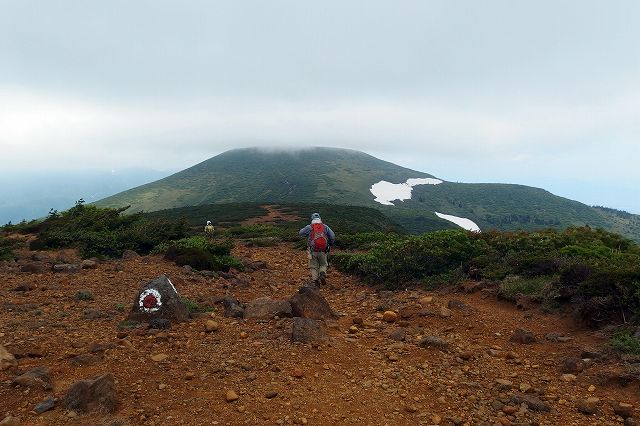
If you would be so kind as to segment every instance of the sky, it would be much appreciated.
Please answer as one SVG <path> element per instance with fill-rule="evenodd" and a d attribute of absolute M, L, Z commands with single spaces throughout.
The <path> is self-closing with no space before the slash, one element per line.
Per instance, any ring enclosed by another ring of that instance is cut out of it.
<path fill-rule="evenodd" d="M 545 188 L 553 193 L 593 205 L 604 205 L 640 214 L 640 59 L 640 2 L 633 0 L 495 1 L 364 0 L 308 2 L 297 0 L 178 1 L 0 0 L 0 181 L 18 173 L 60 173 L 138 169 L 175 172 L 232 148 L 329 146 L 358 149 L 385 160 L 432 174 L 447 181 L 516 183 Z"/>

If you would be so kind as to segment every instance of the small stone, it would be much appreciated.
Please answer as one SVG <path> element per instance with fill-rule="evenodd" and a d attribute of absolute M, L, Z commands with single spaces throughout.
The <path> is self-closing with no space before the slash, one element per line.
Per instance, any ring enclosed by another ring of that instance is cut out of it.
<path fill-rule="evenodd" d="M 13 354 L 10 353 L 4 346 L 0 345 L 0 371 L 13 367 L 17 366 L 17 361 Z"/>
<path fill-rule="evenodd" d="M 440 425 L 442 422 L 442 418 L 438 415 L 433 415 L 431 418 L 432 423 L 436 425 Z"/>
<path fill-rule="evenodd" d="M 562 365 L 562 373 L 578 373 L 583 371 L 585 367 L 585 363 L 582 359 L 569 357 L 564 359 Z"/>
<path fill-rule="evenodd" d="M 560 379 L 566 382 L 572 382 L 576 381 L 577 377 L 575 375 L 571 374 L 563 374 Z"/>
<path fill-rule="evenodd" d="M 518 411 L 518 407 L 513 406 L 509 405 L 506 405 L 502 407 L 502 411 L 506 414 L 508 415 L 512 415 L 516 413 Z"/>
<path fill-rule="evenodd" d="M 439 312 L 439 316 L 442 318 L 446 318 L 451 317 L 452 313 L 453 312 L 449 309 L 445 307 L 441 307 Z"/>
<path fill-rule="evenodd" d="M 239 399 L 239 397 L 237 393 L 233 390 L 228 390 L 226 393 L 226 394 L 225 398 L 227 402 L 233 402 Z"/>
<path fill-rule="evenodd" d="M 594 414 L 598 411 L 598 407 L 601 399 L 594 397 L 589 397 L 589 398 L 578 401 L 577 406 L 578 411 L 585 414 Z"/>
<path fill-rule="evenodd" d="M 243 332 L 240 333 L 240 338 L 244 339 L 248 337 L 248 333 L 247 333 L 243 331 Z"/>
<path fill-rule="evenodd" d="M 588 387 L 588 391 L 590 392 L 594 392 L 596 389 L 597 388 L 593 385 L 591 385 Z"/>
<path fill-rule="evenodd" d="M 162 383 L 158 385 L 158 389 L 161 390 L 163 390 L 167 388 L 167 384 Z"/>
<path fill-rule="evenodd" d="M 385 311 L 383 314 L 383 321 L 390 323 L 392 323 L 396 321 L 398 316 L 397 313 L 396 313 L 392 311 Z"/>
<path fill-rule="evenodd" d="M 294 369 L 292 372 L 292 376 L 296 378 L 300 378 L 304 377 L 304 372 L 302 369 L 298 368 L 294 368 Z"/>
<path fill-rule="evenodd" d="M 624 418 L 633 417 L 634 411 L 634 406 L 630 404 L 622 402 L 613 405 L 614 413 Z"/>
<path fill-rule="evenodd" d="M 0 422 L 0 426 L 20 426 L 21 423 L 19 418 L 14 417 L 8 414 L 7 414 L 5 418 L 1 421 Z"/>
<path fill-rule="evenodd" d="M 209 333 L 216 331 L 219 329 L 219 324 L 215 321 L 211 320 L 207 320 L 205 324 L 205 331 Z"/>
<path fill-rule="evenodd" d="M 168 360 L 168 355 L 163 353 L 162 353 L 151 356 L 151 359 L 156 362 L 161 362 L 166 360 L 167 358 Z"/>
<path fill-rule="evenodd" d="M 49 396 L 43 401 L 37 405 L 35 406 L 34 410 L 37 414 L 41 414 L 54 408 L 55 406 L 55 400 L 53 396 Z"/>
<path fill-rule="evenodd" d="M 424 306 L 425 305 L 432 303 L 433 299 L 433 297 L 431 296 L 425 296 L 421 298 L 420 297 L 419 303 Z"/>
<path fill-rule="evenodd" d="M 532 389 L 532 386 L 526 383 L 521 383 L 519 386 L 519 388 L 522 393 L 526 393 Z"/>
<path fill-rule="evenodd" d="M 191 380 L 195 378 L 195 374 L 192 372 L 187 372 L 184 377 L 186 381 L 187 380 Z"/>
<path fill-rule="evenodd" d="M 348 331 L 350 335 L 351 334 L 355 334 L 358 333 L 359 329 L 354 325 L 353 325 L 351 326 L 350 326 Z"/>
<path fill-rule="evenodd" d="M 352 319 L 352 323 L 355 325 L 363 325 L 364 323 L 364 321 L 362 317 L 355 317 Z"/>
<path fill-rule="evenodd" d="M 265 396 L 268 400 L 269 399 L 275 398 L 278 394 L 278 392 L 274 391 L 270 391 L 265 394 Z"/>

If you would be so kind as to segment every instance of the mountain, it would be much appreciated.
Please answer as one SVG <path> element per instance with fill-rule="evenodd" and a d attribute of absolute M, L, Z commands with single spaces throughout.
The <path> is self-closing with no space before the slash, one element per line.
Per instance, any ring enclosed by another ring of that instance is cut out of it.
<path fill-rule="evenodd" d="M 640 240 L 636 214 L 627 220 L 611 212 L 554 195 L 542 189 L 520 185 L 504 184 L 473 184 L 442 181 L 429 174 L 398 166 L 358 151 L 332 148 L 313 148 L 295 151 L 248 148 L 228 151 L 163 179 L 125 191 L 97 202 L 99 206 L 116 207 L 131 206 L 130 211 L 153 211 L 178 207 L 240 202 L 275 203 L 323 203 L 364 206 L 377 208 L 409 231 L 417 233 L 432 230 L 462 226 L 472 230 L 471 222 L 482 230 L 496 229 L 501 230 L 560 228 L 573 225 L 597 227 L 615 231 L 635 240 Z"/>

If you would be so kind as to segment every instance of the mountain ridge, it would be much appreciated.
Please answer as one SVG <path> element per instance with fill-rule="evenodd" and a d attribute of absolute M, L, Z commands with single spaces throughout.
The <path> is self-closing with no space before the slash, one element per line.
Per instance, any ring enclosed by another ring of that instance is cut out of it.
<path fill-rule="evenodd" d="M 306 202 L 353 205 L 377 208 L 400 225 L 414 233 L 457 227 L 453 223 L 436 216 L 435 212 L 471 220 L 483 230 L 493 229 L 510 231 L 521 229 L 563 228 L 569 226 L 588 226 L 612 230 L 640 242 L 640 217 L 633 215 L 626 219 L 570 199 L 555 195 L 544 189 L 516 184 L 494 183 L 461 183 L 442 180 L 439 184 L 421 184 L 410 187 L 410 198 L 387 205 L 380 204 L 371 190 L 374 184 L 384 181 L 400 187 L 410 179 L 436 179 L 434 175 L 399 166 L 359 151 L 349 149 L 314 147 L 303 149 L 281 149 L 243 148 L 227 151 L 167 177 L 108 197 L 95 203 L 104 207 L 122 207 L 130 205 L 129 212 L 154 211 L 180 207 L 239 202 Z"/>

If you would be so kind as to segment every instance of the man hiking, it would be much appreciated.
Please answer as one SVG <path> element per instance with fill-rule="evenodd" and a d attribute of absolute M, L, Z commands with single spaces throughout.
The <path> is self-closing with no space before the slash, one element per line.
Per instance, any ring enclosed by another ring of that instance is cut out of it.
<path fill-rule="evenodd" d="M 206 225 L 204 229 L 205 235 L 210 236 L 213 234 L 214 230 L 214 228 L 211 222 L 212 221 L 207 221 Z"/>
<path fill-rule="evenodd" d="M 298 235 L 307 237 L 307 246 L 308 262 L 312 279 L 315 284 L 319 287 L 326 284 L 326 273 L 328 264 L 327 259 L 328 253 L 335 240 L 335 234 L 328 225 L 322 223 L 319 213 L 313 213 L 311 216 L 311 223 L 300 230 Z"/>

